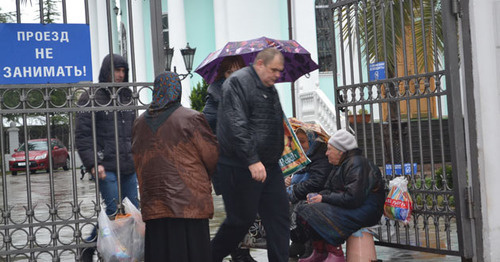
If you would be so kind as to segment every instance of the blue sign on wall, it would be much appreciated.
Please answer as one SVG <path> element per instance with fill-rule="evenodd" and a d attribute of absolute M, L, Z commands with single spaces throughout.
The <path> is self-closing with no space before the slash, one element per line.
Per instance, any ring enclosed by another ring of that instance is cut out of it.
<path fill-rule="evenodd" d="M 404 165 L 404 169 L 403 169 L 401 164 L 395 164 L 394 167 L 394 171 L 395 175 L 402 175 L 404 170 L 404 175 L 409 175 L 416 174 L 417 172 L 417 163 L 413 163 L 413 165 L 410 163 L 405 163 Z M 391 175 L 393 174 L 392 169 L 392 165 L 390 164 L 386 164 L 385 167 L 386 171 L 386 175 Z M 413 166 L 413 171 L 412 169 Z"/>
<path fill-rule="evenodd" d="M 369 65 L 369 73 L 370 81 L 374 81 L 386 79 L 385 68 L 385 62 L 376 62 L 378 63 L 373 63 Z"/>
<path fill-rule="evenodd" d="M 92 81 L 92 71 L 90 37 L 89 25 L 82 24 L 5 24 L 0 23 L 0 34 L 2 37 L 0 43 L 0 84 L 32 84 L 55 83 L 74 83 L 84 81 Z"/>

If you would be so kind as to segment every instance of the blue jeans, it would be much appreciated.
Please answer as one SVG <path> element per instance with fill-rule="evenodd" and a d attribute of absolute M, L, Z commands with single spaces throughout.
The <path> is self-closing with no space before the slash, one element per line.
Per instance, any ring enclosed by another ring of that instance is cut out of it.
<path fill-rule="evenodd" d="M 114 172 L 106 171 L 106 179 L 98 179 L 100 192 L 106 206 L 106 210 L 105 211 L 108 216 L 113 215 L 117 212 L 118 197 L 118 193 L 117 174 Z M 134 174 L 121 175 L 120 179 L 121 185 L 121 194 L 123 200 L 127 196 L 131 202 L 137 207 L 139 207 L 138 196 L 137 182 L 137 178 L 136 173 L 132 173 Z M 96 241 L 97 231 L 95 227 L 87 241 Z"/>
<path fill-rule="evenodd" d="M 106 178 L 98 180 L 99 184 L 100 192 L 106 206 L 106 214 L 109 216 L 114 214 L 117 212 L 118 194 L 117 174 L 114 172 L 106 171 Z M 121 185 L 121 196 L 123 200 L 127 196 L 131 202 L 137 207 L 139 206 L 138 200 L 137 177 L 134 172 L 133 174 L 121 175 L 120 179 Z"/>

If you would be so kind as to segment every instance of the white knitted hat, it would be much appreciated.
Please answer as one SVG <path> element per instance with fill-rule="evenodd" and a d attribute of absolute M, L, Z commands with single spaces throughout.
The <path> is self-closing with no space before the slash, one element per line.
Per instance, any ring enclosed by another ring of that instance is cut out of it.
<path fill-rule="evenodd" d="M 345 152 L 353 149 L 358 148 L 358 145 L 355 137 L 350 133 L 344 129 L 339 129 L 341 130 L 338 130 L 332 135 L 328 141 L 328 143 L 337 149 L 343 152 Z"/>

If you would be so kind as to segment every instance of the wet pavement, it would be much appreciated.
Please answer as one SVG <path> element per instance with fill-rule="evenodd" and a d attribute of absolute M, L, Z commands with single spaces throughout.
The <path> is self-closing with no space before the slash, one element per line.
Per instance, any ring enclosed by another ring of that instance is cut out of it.
<path fill-rule="evenodd" d="M 401 262 L 405 261 L 434 262 L 447 261 L 445 262 L 457 261 L 455 262 L 461 261 L 461 257 L 439 255 L 431 253 L 422 252 L 407 250 L 386 247 L 380 246 L 376 246 L 377 258 L 383 261 L 396 261 Z M 215 216 L 210 222 L 211 232 L 211 236 L 214 236 L 219 225 L 224 220 L 225 214 L 222 198 L 219 196 L 214 195 Z M 251 249 L 251 254 L 253 258 L 259 262 L 268 262 L 266 249 Z M 224 261 L 230 261 L 229 256 Z M 288 262 L 294 262 L 298 260 L 292 260 L 292 259 Z M 345 245 L 343 245 L 344 251 L 345 253 Z"/>
<path fill-rule="evenodd" d="M 75 206 L 79 206 L 81 210 L 79 214 L 79 221 L 83 220 L 90 223 L 76 223 L 81 229 L 83 236 L 87 236 L 92 228 L 90 222 L 95 221 L 94 203 L 96 196 L 94 181 L 88 179 L 88 175 L 81 181 L 79 169 L 75 172 L 58 170 L 53 173 L 54 186 L 49 181 L 49 173 L 41 173 L 33 174 L 28 177 L 22 173 L 16 176 L 6 175 L 5 187 L 0 183 L 0 208 L 4 211 L 4 199 L 8 204 L 11 214 L 12 224 L 22 224 L 27 222 L 26 209 L 29 205 L 29 198 L 33 207 L 35 222 L 40 224 L 65 221 L 73 221 L 66 226 L 57 226 L 57 230 L 59 245 L 68 245 L 68 251 L 61 252 L 61 261 L 74 261 L 74 256 L 69 245 L 74 245 L 74 232 L 75 219 L 74 210 Z M 378 258 L 384 261 L 461 261 L 460 257 L 445 256 L 422 252 L 376 246 Z M 215 216 L 210 222 L 210 230 L 213 238 L 218 227 L 225 217 L 224 209 L 221 197 L 214 195 Z M 52 233 L 51 229 L 52 225 L 39 227 L 35 233 L 37 244 L 50 250 Z M 20 249 L 27 244 L 27 233 L 23 230 L 16 230 L 12 235 L 13 245 Z M 258 262 L 268 262 L 265 249 L 252 249 L 251 254 Z M 51 253 L 37 252 L 38 261 L 52 261 Z M 53 218 L 49 214 L 56 207 L 57 211 L 57 218 Z M 0 251 L 5 251 L 4 242 L 0 241 Z M 19 257 L 14 261 L 26 261 L 26 257 Z M 26 186 L 28 179 L 30 187 Z M 0 261 L 6 261 L 1 256 Z M 0 231 L 2 237 L 5 232 Z M 7 198 L 3 199 L 6 192 Z M 2 220 L 1 225 L 6 224 Z M 31 193 L 27 192 L 29 187 Z"/>

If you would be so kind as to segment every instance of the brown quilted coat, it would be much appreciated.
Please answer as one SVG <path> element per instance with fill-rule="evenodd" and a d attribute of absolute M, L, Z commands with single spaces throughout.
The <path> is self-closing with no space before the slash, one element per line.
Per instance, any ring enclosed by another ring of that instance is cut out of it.
<path fill-rule="evenodd" d="M 144 113 L 134 122 L 132 148 L 133 156 L 139 183 L 141 210 L 142 216 L 144 221 L 161 218 L 192 218 L 197 219 L 212 218 L 214 212 L 210 177 L 215 170 L 218 157 L 218 146 L 216 138 L 213 134 L 203 114 L 183 107 L 178 107 L 158 129 L 156 133 L 146 124 Z"/>

